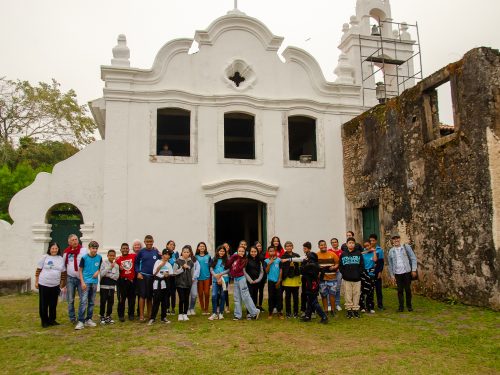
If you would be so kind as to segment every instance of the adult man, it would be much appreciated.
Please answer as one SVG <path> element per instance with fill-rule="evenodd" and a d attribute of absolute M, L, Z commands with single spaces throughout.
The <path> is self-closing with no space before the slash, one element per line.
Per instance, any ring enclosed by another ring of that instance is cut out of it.
<path fill-rule="evenodd" d="M 391 280 L 397 284 L 399 307 L 398 312 L 404 312 L 404 301 L 403 290 L 405 291 L 406 297 L 406 303 L 408 311 L 413 311 L 412 302 L 411 284 L 412 278 L 416 278 L 417 264 L 417 258 L 411 247 L 407 244 L 401 245 L 400 237 L 398 233 L 394 233 L 391 238 L 393 246 L 389 251 L 388 258 L 388 267 L 391 278 Z"/>
<path fill-rule="evenodd" d="M 384 252 L 382 248 L 377 244 L 378 238 L 376 234 L 370 234 L 369 239 L 372 248 L 375 248 L 376 254 L 377 259 L 375 269 L 375 288 L 377 301 L 377 305 L 380 310 L 383 310 L 383 305 L 382 282 L 382 273 L 384 266 Z"/>
<path fill-rule="evenodd" d="M 137 279 L 140 299 L 139 300 L 139 321 L 145 321 L 144 312 L 145 303 L 147 306 L 147 316 L 149 320 L 152 306 L 153 278 L 153 270 L 156 260 L 161 258 L 159 251 L 153 247 L 154 241 L 153 237 L 150 235 L 146 235 L 144 241 L 146 247 L 140 250 L 135 259 L 135 271 L 137 275 Z"/>
<path fill-rule="evenodd" d="M 68 246 L 64 251 L 63 257 L 67 271 L 67 285 L 68 315 L 72 324 L 75 324 L 77 320 L 75 313 L 74 303 L 75 297 L 75 290 L 77 290 L 80 301 L 80 306 L 82 306 L 82 291 L 79 270 L 79 265 L 82 257 L 89 252 L 88 250 L 80 245 L 79 240 L 76 234 L 70 234 L 68 238 Z"/>

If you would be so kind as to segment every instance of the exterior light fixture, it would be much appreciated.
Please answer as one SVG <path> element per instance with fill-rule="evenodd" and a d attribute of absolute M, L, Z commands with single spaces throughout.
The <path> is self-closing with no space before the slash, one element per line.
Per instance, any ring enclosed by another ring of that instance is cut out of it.
<path fill-rule="evenodd" d="M 386 87 L 385 83 L 381 82 L 377 82 L 375 91 L 377 100 L 382 104 L 386 102 L 386 97 L 387 99 L 386 92 Z"/>

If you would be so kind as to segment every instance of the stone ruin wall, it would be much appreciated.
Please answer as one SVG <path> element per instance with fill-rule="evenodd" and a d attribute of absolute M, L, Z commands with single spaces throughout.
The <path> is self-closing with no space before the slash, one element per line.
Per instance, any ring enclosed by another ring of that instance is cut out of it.
<path fill-rule="evenodd" d="M 344 153 L 344 178 L 348 224 L 360 233 L 360 209 L 378 204 L 381 229 L 381 244 L 388 250 L 391 231 L 398 230 L 403 240 L 412 244 L 418 256 L 420 282 L 414 285 L 423 293 L 436 298 L 450 298 L 469 304 L 500 309 L 499 277 L 500 229 L 500 54 L 497 50 L 478 48 L 467 53 L 461 61 L 451 64 L 435 73 L 401 95 L 375 107 L 342 126 L 342 137 Z M 447 135 L 440 135 L 436 87 L 449 80 L 451 87 L 454 111 L 454 133 Z"/>

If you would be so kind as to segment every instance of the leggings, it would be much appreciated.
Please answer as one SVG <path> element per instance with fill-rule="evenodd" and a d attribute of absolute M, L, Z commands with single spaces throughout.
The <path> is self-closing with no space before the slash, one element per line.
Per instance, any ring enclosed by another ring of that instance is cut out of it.
<path fill-rule="evenodd" d="M 198 295 L 202 312 L 208 312 L 209 304 L 210 292 L 209 294 L 210 289 L 210 285 L 211 279 L 206 279 L 208 280 L 198 280 L 197 286 L 198 288 Z"/>
<path fill-rule="evenodd" d="M 187 314 L 187 313 L 189 306 L 189 300 L 190 288 L 185 288 L 177 287 L 177 291 L 179 296 L 179 314 Z"/>
<path fill-rule="evenodd" d="M 175 310 L 176 304 L 176 290 L 175 277 L 169 277 L 167 280 L 167 287 L 169 288 L 170 304 L 167 304 L 167 308 L 170 309 Z"/>

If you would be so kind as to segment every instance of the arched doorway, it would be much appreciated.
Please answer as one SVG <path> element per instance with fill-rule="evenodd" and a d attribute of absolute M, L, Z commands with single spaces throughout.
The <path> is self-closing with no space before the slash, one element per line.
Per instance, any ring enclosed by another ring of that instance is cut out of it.
<path fill-rule="evenodd" d="M 267 235 L 266 204 L 257 200 L 245 198 L 233 198 L 217 202 L 214 209 L 215 217 L 215 245 L 217 246 L 227 241 L 233 250 L 236 250 L 240 240 L 245 240 L 250 244 L 258 240 L 265 246 Z"/>
<path fill-rule="evenodd" d="M 83 217 L 79 209 L 75 206 L 69 203 L 60 203 L 51 207 L 46 214 L 46 222 L 51 225 L 52 230 L 50 235 L 51 239 L 57 243 L 60 247 L 62 249 L 66 248 L 68 244 L 67 239 L 70 234 L 76 234 L 80 239 L 82 235 L 80 230 L 83 223 Z"/>

